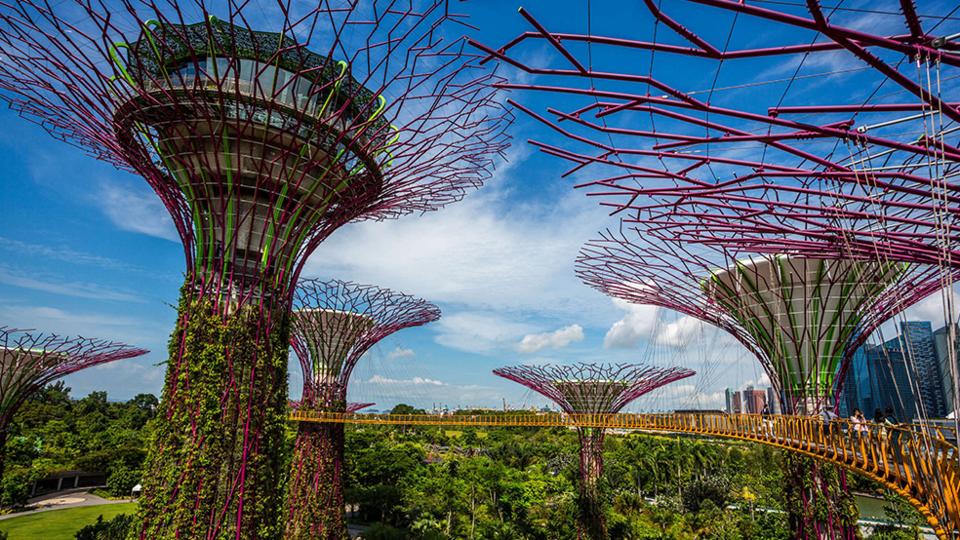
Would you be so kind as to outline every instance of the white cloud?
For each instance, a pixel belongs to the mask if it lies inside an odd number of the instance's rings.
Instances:
[[[760,376],[755,380],[751,379],[744,382],[742,386],[744,387],[749,386],[753,386],[758,388],[763,387],[767,387],[771,386],[771,382],[769,376],[766,372],[761,372]]]
[[[132,293],[117,291],[92,283],[61,281],[55,282],[45,281],[21,275],[10,271],[0,265],[0,283],[12,286],[66,296],[111,301],[127,301],[142,302],[142,298]]]
[[[577,324],[573,324],[551,332],[547,332],[535,334],[529,334],[525,335],[517,347],[517,350],[522,353],[533,353],[545,348],[550,348],[557,349],[565,347],[571,343],[583,341],[584,337],[583,328]]]
[[[413,358],[416,354],[413,349],[400,347],[398,345],[394,350],[387,354],[387,359],[391,360],[396,359],[400,359]]]
[[[488,352],[508,345],[517,341],[519,337],[535,329],[529,324],[513,322],[493,313],[485,312],[460,312],[448,315],[436,322],[435,327],[439,334],[435,339],[437,343],[449,347],[470,352]]]
[[[375,384],[392,385],[412,385],[417,386],[424,385],[443,386],[446,384],[438,380],[416,376],[409,379],[394,379],[378,375],[374,375],[366,382]]]
[[[75,312],[53,307],[27,305],[7,304],[0,306],[0,321],[16,328],[33,329],[39,332],[73,336],[80,336],[122,341],[132,345],[149,347],[163,355],[165,341],[173,325],[173,312],[169,321],[145,320],[129,317],[110,315],[93,312]]]
[[[934,293],[905,311],[905,317],[909,320],[927,320],[932,321],[935,328],[943,325],[945,316],[944,303],[944,298],[947,293],[944,289]],[[953,302],[955,309],[953,316],[955,321],[958,315],[956,310],[960,310],[960,286],[955,286]]]
[[[504,312],[529,311],[543,316],[586,317],[607,306],[600,295],[583,286],[573,275],[572,267],[580,246],[608,221],[606,213],[582,193],[556,180],[557,191],[544,190],[532,204],[527,196],[522,203],[510,192],[519,183],[502,181],[524,157],[514,153],[512,166],[498,170],[496,179],[463,201],[438,211],[388,222],[363,222],[345,226],[320,245],[305,267],[305,276],[347,276],[356,281],[377,284],[428,298],[432,301],[459,304],[472,310]],[[541,179],[528,179],[533,184]]]
[[[613,304],[618,308],[627,312],[621,319],[613,324],[606,334],[604,340],[604,348],[630,348],[636,346],[641,340],[649,338],[656,325],[658,310],[657,306],[633,304],[618,298],[612,298]]]
[[[676,320],[659,326],[654,337],[654,341],[658,344],[667,345],[675,347],[682,347],[690,344],[693,339],[704,332],[709,325],[693,317],[684,315]]]
[[[97,201],[101,209],[112,222],[121,229],[144,234],[168,240],[179,242],[179,237],[167,210],[153,192],[147,188],[127,186],[112,182],[105,181],[100,184],[100,192]]]

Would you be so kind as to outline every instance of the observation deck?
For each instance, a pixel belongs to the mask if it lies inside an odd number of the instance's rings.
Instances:
[[[125,151],[137,156],[146,176],[176,183],[193,218],[196,273],[215,280],[238,282],[247,290],[265,277],[279,274],[286,280],[304,242],[329,222],[340,224],[381,194],[392,128],[382,116],[387,100],[365,89],[351,74],[348,65],[311,52],[282,34],[258,32],[213,19],[192,25],[146,24],[138,42],[119,45],[128,51],[122,63],[118,53],[113,56],[127,84],[113,121]]]

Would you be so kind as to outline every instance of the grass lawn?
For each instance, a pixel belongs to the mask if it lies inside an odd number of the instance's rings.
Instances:
[[[105,521],[119,514],[135,512],[136,503],[120,503],[115,504],[70,508],[32,514],[0,521],[0,530],[7,533],[10,540],[74,540],[76,532],[85,526],[94,523],[99,515],[103,515]]]

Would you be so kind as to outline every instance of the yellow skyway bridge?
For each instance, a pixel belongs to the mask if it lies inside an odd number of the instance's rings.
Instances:
[[[949,540],[960,538],[960,456],[956,444],[956,434],[946,428],[914,425],[896,426],[867,425],[858,429],[844,419],[824,420],[822,416],[754,415],[712,413],[614,414],[512,413],[482,414],[359,414],[351,413],[298,411],[291,414],[291,420],[305,422],[399,425],[500,427],[540,427],[597,428],[692,434],[749,441],[773,446],[835,464],[879,482],[903,497],[922,513],[939,538]]]

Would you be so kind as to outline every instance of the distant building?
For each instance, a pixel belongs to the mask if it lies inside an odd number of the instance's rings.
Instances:
[[[744,412],[751,414],[757,414],[761,413],[766,402],[766,392],[762,390],[757,390],[752,386],[747,386],[743,393]]]
[[[934,337],[930,321],[907,321],[900,324],[901,333],[900,338],[901,351],[905,351],[905,356],[915,370],[916,383],[923,412],[929,418],[944,417],[946,408],[939,362],[935,348]]]
[[[898,336],[880,345],[867,345],[864,350],[871,396],[870,401],[864,401],[861,408],[867,417],[871,418],[877,409],[884,410],[892,408],[897,419],[902,422],[909,421],[917,417],[916,398],[912,385],[907,363]]]
[[[766,391],[767,396],[766,399],[766,403],[769,407],[769,412],[772,414],[781,414],[780,401],[777,397],[777,391],[772,387],[768,387]]]
[[[871,382],[871,374],[867,362],[868,356],[866,351],[870,346],[865,344],[855,352],[844,376],[839,405],[839,414],[844,417],[849,417],[855,409],[859,409],[866,415],[870,415],[874,412],[876,405],[873,398]]]
[[[741,392],[734,392],[732,398],[732,409],[731,414],[739,414],[743,412],[743,409],[741,399]]]
[[[726,388],[725,393],[725,412],[732,414],[734,412],[733,405],[733,396],[736,391],[730,388]]]
[[[948,340],[949,326],[944,326],[933,333],[934,341],[934,347],[940,372],[942,390],[944,398],[944,416],[959,409],[954,402],[954,373],[960,374],[960,325],[955,325],[955,343],[953,349],[955,368],[951,370],[950,361],[951,352],[948,346]]]

